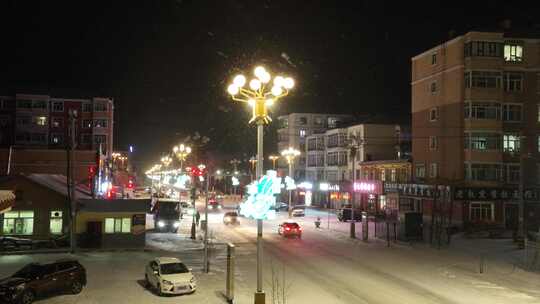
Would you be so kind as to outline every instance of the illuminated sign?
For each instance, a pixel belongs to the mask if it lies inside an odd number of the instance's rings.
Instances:
[[[353,188],[355,192],[366,193],[378,194],[382,194],[382,182],[380,181],[360,181],[355,183],[354,182]]]
[[[271,210],[271,207],[275,205],[276,200],[274,195],[281,193],[281,178],[277,177],[277,172],[272,170],[268,170],[266,175],[262,176],[260,180],[252,182],[248,187],[248,193],[249,195],[246,201],[240,205],[240,212],[242,215],[256,219],[271,219],[275,218],[275,210]]]
[[[286,190],[292,190],[296,189],[297,186],[296,185],[294,179],[288,176],[286,176],[284,180],[285,180],[285,186]]]
[[[335,184],[324,183],[320,183],[319,186],[320,191],[340,191],[340,189],[339,185]]]
[[[303,182],[299,184],[298,183],[298,188],[302,188],[307,190],[311,190],[313,187],[313,185],[311,183],[307,182]]]

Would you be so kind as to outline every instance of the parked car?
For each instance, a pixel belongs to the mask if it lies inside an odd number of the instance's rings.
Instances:
[[[238,213],[234,211],[230,212],[228,212],[224,214],[223,221],[225,225],[230,225],[228,224],[236,225],[240,224],[239,220],[238,219]]]
[[[275,205],[274,209],[277,211],[287,211],[288,209],[288,204],[284,202],[276,202]]]
[[[339,221],[347,221],[351,220],[351,216],[352,210],[351,208],[343,208],[337,211],[337,217]],[[362,219],[362,210],[356,209],[354,209],[354,220],[357,221],[361,221]]]
[[[294,222],[284,222],[278,226],[278,234],[284,236],[284,237],[295,236],[299,238],[301,238],[302,234],[302,229],[298,223]]]
[[[160,296],[167,294],[182,294],[191,293],[196,290],[196,280],[190,269],[183,263],[179,259],[170,257],[157,257],[146,265],[145,274],[145,281],[148,286],[154,288]]]
[[[76,260],[60,260],[53,263],[45,264],[32,263],[25,266],[10,277],[0,280],[0,300],[4,303],[15,303],[28,304],[32,303],[37,296],[39,296],[61,292],[69,292],[73,294],[77,294],[81,292],[86,283],[86,272],[84,267]]]
[[[296,207],[292,209],[291,214],[292,216],[297,217],[301,217],[305,216],[305,212],[304,208],[303,208]]]
[[[32,249],[34,248],[33,244],[33,240],[29,239],[14,237],[6,236],[4,237],[0,237],[0,251],[6,251],[27,250]]]

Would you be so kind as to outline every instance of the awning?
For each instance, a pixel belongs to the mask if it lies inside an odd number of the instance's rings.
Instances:
[[[13,206],[15,200],[15,196],[13,192],[11,191],[0,190],[0,214],[10,211]]]

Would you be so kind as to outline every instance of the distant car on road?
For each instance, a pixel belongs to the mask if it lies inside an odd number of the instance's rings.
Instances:
[[[29,304],[33,302],[37,296],[56,293],[63,291],[67,291],[73,294],[77,294],[81,292],[86,283],[86,272],[83,266],[77,260],[60,260],[54,263],[44,264],[31,263],[25,266],[10,277],[0,280],[0,297],[1,303],[14,303]]]
[[[301,238],[302,234],[302,229],[298,223],[294,222],[284,222],[278,226],[278,234],[283,236],[286,237],[295,236],[299,238]]]
[[[283,202],[276,202],[275,205],[274,209],[277,211],[287,211],[288,209],[288,204]]]
[[[239,220],[238,219],[238,213],[233,211],[232,211],[224,214],[223,221],[225,225],[230,225],[228,224],[236,225],[240,224]]]
[[[292,209],[291,214],[292,216],[297,217],[301,217],[305,216],[305,212],[304,208],[303,208],[296,207]]]
[[[218,202],[218,200],[211,198],[213,199],[209,199],[208,204],[208,209],[211,210],[220,210],[222,209],[222,205]]]
[[[179,259],[170,257],[158,257],[147,264],[145,270],[145,281],[148,287],[155,288],[160,297],[166,294],[183,294],[195,292],[197,286],[195,278],[190,269],[183,263]]]

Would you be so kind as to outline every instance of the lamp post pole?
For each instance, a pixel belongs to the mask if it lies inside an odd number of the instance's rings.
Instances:
[[[255,78],[249,81],[249,88],[243,88],[246,84],[246,78],[242,75],[237,75],[234,79],[232,84],[228,86],[227,90],[233,100],[246,103],[253,109],[253,115],[249,123],[255,122],[257,126],[257,156],[255,161],[250,160],[252,167],[256,161],[256,178],[261,178],[263,170],[263,138],[264,124],[270,123],[271,119],[268,114],[268,108],[282,97],[287,95],[289,90],[294,86],[294,80],[288,77],[276,76],[273,80],[273,85],[269,91],[271,76],[264,68],[260,66],[254,69]],[[254,298],[255,304],[265,304],[265,294],[263,290],[262,259],[263,259],[262,244],[262,236],[263,230],[262,219],[257,219],[257,289]]]
[[[282,151],[281,155],[286,158],[288,165],[288,174],[290,178],[294,180],[293,168],[294,162],[295,157],[299,156],[301,152],[291,147],[289,147],[289,148]],[[288,214],[289,218],[291,218],[292,208],[291,209],[292,199],[292,189],[289,189],[288,210]]]
[[[265,295],[263,289],[262,263],[263,257],[263,246],[262,242],[263,224],[262,219],[257,219],[257,291],[255,295],[255,304],[265,303]],[[263,133],[264,123],[261,119],[257,123],[257,150],[256,179],[258,179],[262,176],[263,168]]]

